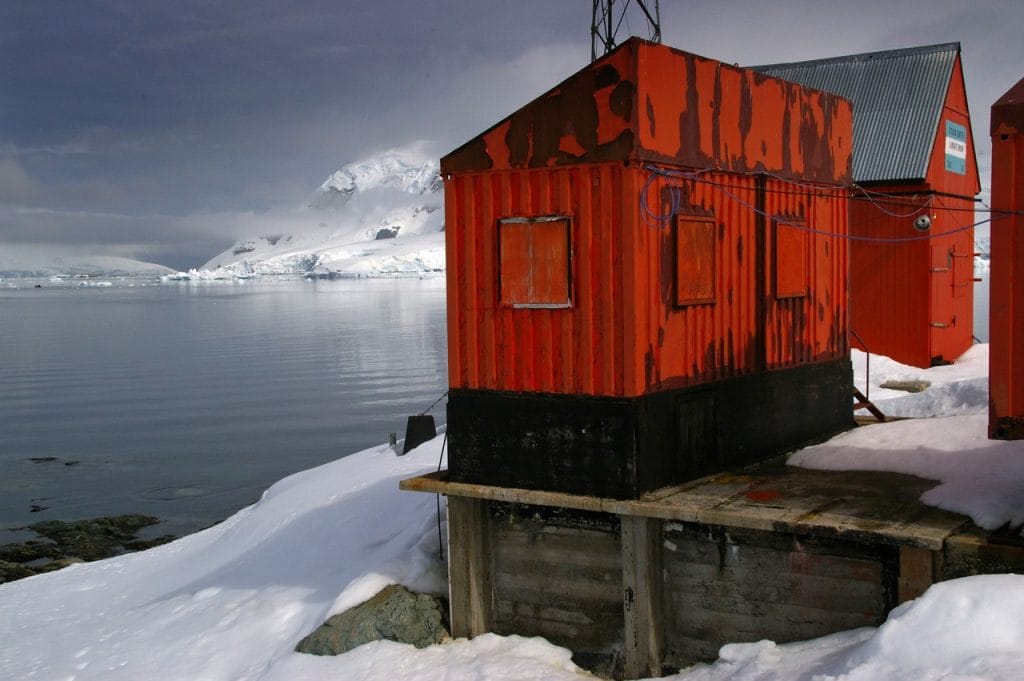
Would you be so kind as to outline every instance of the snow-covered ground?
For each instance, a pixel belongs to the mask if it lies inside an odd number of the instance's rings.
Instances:
[[[366,599],[391,582],[434,593],[445,591],[444,566],[439,557],[438,522],[434,496],[398,491],[398,480],[438,468],[442,449],[440,437],[399,458],[389,446],[373,448],[279,481],[255,504],[215,527],[154,549],[0,585],[0,679],[172,681],[438,679],[553,680],[582,678],[568,651],[540,639],[487,635],[423,649],[387,642],[371,643],[339,657],[316,657],[292,652],[297,642],[329,616]],[[884,626],[846,632],[809,642],[780,645],[765,641],[724,646],[717,662],[683,671],[674,678],[690,681],[966,681],[1019,679],[1024,665],[1024,576],[997,574],[936,584],[924,596],[893,611]],[[884,409],[952,410],[956,415],[867,426],[795,454],[790,462],[813,467],[899,470],[943,481],[923,499],[970,515],[986,528],[1024,520],[1024,442],[993,442],[985,439],[985,391],[962,390],[955,384],[982,380],[986,347],[978,346],[957,366],[919,370],[872,358],[872,383],[909,373],[932,384],[925,392],[879,399]],[[949,394],[962,395],[962,402],[950,408]]]
[[[953,364],[924,369],[901,364],[887,357],[879,355],[868,356],[855,348],[851,354],[855,372],[855,383],[885,415],[905,417],[927,417],[986,413],[988,406],[988,344],[976,344],[970,348]],[[910,393],[904,390],[882,388],[883,384],[917,382],[932,383],[924,392]],[[868,411],[862,410],[858,414],[867,415]]]

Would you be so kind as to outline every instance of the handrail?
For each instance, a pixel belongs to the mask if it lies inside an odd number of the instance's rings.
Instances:
[[[861,337],[856,332],[851,326],[849,329],[850,334],[857,340],[864,349],[866,356],[866,366],[865,373],[866,377],[865,392],[865,400],[870,401],[870,362],[871,354],[867,345]]]

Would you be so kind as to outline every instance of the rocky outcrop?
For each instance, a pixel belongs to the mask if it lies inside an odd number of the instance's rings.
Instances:
[[[129,552],[144,550],[173,540],[174,535],[165,535],[152,539],[138,539],[137,532],[160,521],[156,517],[134,514],[73,521],[52,520],[39,522],[16,530],[31,530],[44,539],[0,545],[0,584],[29,576],[62,568],[73,563],[97,560]]]
[[[296,646],[297,652],[319,655],[337,655],[369,642],[380,640],[387,640],[411,644],[419,648],[443,642],[451,637],[446,627],[446,608],[440,599],[424,594],[414,594],[402,586],[390,585],[367,601],[344,612],[333,616]]]

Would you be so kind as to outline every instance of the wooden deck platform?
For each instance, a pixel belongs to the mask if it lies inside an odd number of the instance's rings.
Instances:
[[[825,537],[847,538],[940,551],[945,540],[970,521],[966,517],[920,503],[919,496],[937,482],[895,473],[817,471],[787,466],[779,461],[754,465],[739,472],[715,474],[681,485],[652,492],[637,500],[620,500],[523,489],[458,483],[447,480],[446,471],[401,481],[402,490],[437,493],[450,496],[571,509],[637,517]]]
[[[627,500],[452,482],[445,471],[400,481],[402,490],[442,494],[448,496],[449,578],[453,635],[470,637],[487,631],[543,636],[574,651],[580,664],[622,678],[650,676],[713,657],[725,642],[769,638],[778,642],[809,639],[839,630],[880,624],[893,607],[924,592],[934,582],[980,572],[1024,572],[1024,548],[1020,541],[1005,543],[975,526],[967,517],[925,505],[918,498],[937,482],[895,473],[816,471],[786,466],[782,459],[710,476]]]

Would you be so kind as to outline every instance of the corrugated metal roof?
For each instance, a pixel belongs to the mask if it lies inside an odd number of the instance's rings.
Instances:
[[[959,42],[855,55],[809,61],[748,67],[753,70],[845,97],[853,103],[854,123],[854,146],[853,175],[856,182],[911,180],[924,179],[954,64],[960,51]]]

